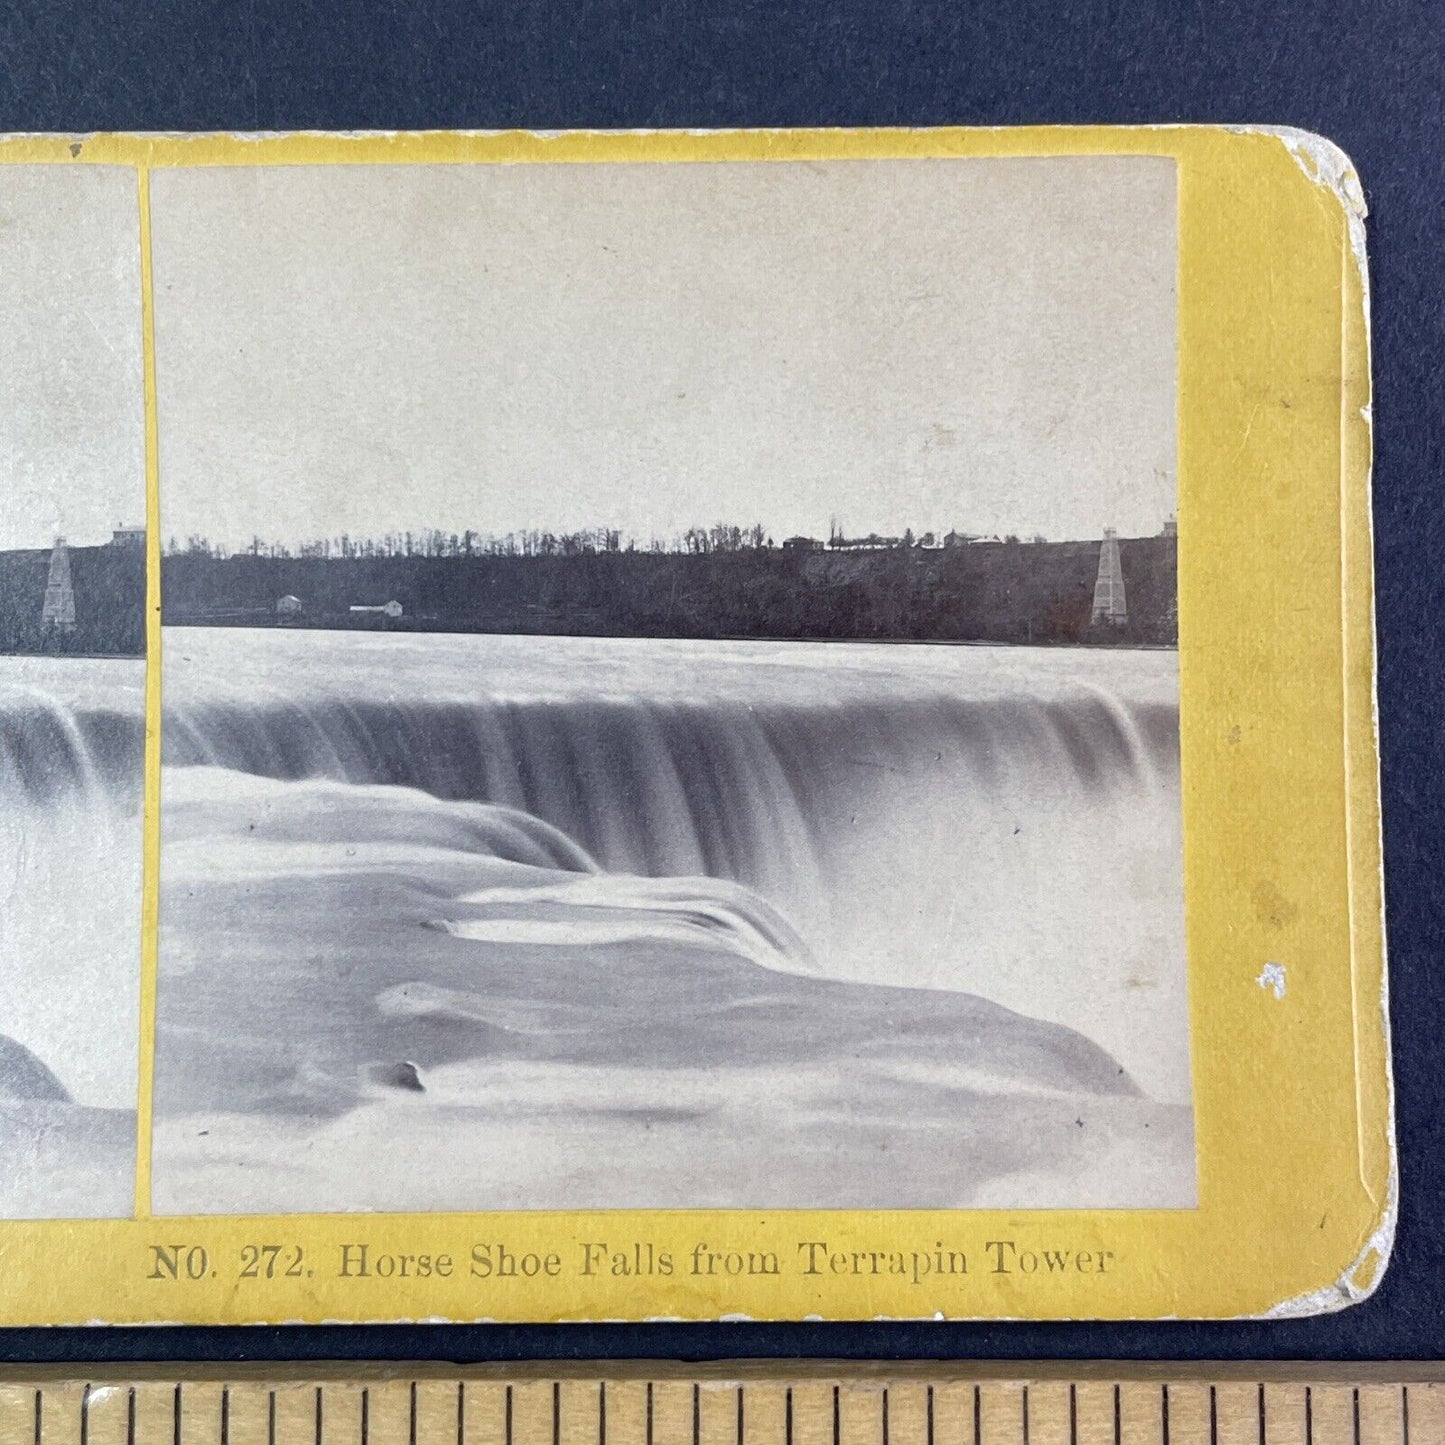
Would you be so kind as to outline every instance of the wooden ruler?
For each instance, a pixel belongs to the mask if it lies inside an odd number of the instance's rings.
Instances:
[[[1445,1367],[1110,1366],[1071,1364],[852,1367],[829,1364],[680,1367],[605,1365],[564,1369],[313,1366],[168,1371],[160,1367],[90,1375],[11,1370],[0,1374],[0,1445],[494,1445],[1445,1445]]]

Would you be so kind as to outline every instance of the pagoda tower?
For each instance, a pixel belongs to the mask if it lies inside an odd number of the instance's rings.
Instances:
[[[56,631],[68,634],[74,632],[76,624],[75,604],[67,545],[63,537],[57,537],[50,557],[47,583],[44,596],[41,621],[42,632]]]
[[[1118,626],[1126,625],[1128,618],[1125,587],[1116,530],[1107,527],[1104,532],[1094,593],[1091,621],[1097,623],[1101,621]]]

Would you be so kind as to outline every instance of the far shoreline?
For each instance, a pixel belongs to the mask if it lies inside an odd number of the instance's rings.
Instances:
[[[490,638],[525,637],[541,639],[630,642],[743,643],[774,643],[781,646],[804,645],[913,647],[1118,652],[1179,652],[1178,642],[1153,642],[1134,639],[1116,641],[1086,640],[1075,642],[1054,640],[966,639],[888,637],[777,636],[764,634],[719,634],[713,635],[539,631],[450,627],[393,627],[260,622],[250,619],[234,622],[189,620],[162,623],[162,631],[205,630],[209,631],[366,634],[404,638],[477,636]]]

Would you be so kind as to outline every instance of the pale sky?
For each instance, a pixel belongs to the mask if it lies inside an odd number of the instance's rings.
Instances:
[[[482,532],[610,526],[643,538],[721,520],[825,537],[833,516],[849,534],[950,529],[1073,537],[1156,532],[1175,508],[1176,202],[1172,159],[1116,157],[801,163],[228,168],[156,171],[151,179],[163,537],[201,533],[228,544],[437,527]]]
[[[144,431],[137,179],[133,169],[86,166],[0,165],[0,548],[49,546],[58,533],[77,545],[108,540],[116,524],[144,522]]]

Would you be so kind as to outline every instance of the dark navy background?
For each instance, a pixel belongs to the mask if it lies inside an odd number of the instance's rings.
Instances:
[[[1441,1039],[1445,1021],[1445,718],[1441,658],[1445,648],[1445,327],[1444,4],[1245,0],[1078,0],[1071,4],[962,0],[575,0],[550,6],[470,0],[228,0],[191,4],[11,0],[0,12],[0,131],[193,130],[1212,122],[1284,123],[1326,133],[1353,157],[1366,189],[1373,301],[1376,541],[1390,963],[1402,1188],[1398,1239],[1388,1277],[1370,1302],[1334,1316],[1284,1323],[1111,1325],[774,1325],[225,1330],[0,1331],[0,1358],[29,1359],[695,1357],[755,1355],[1445,1358],[1445,1163]]]

